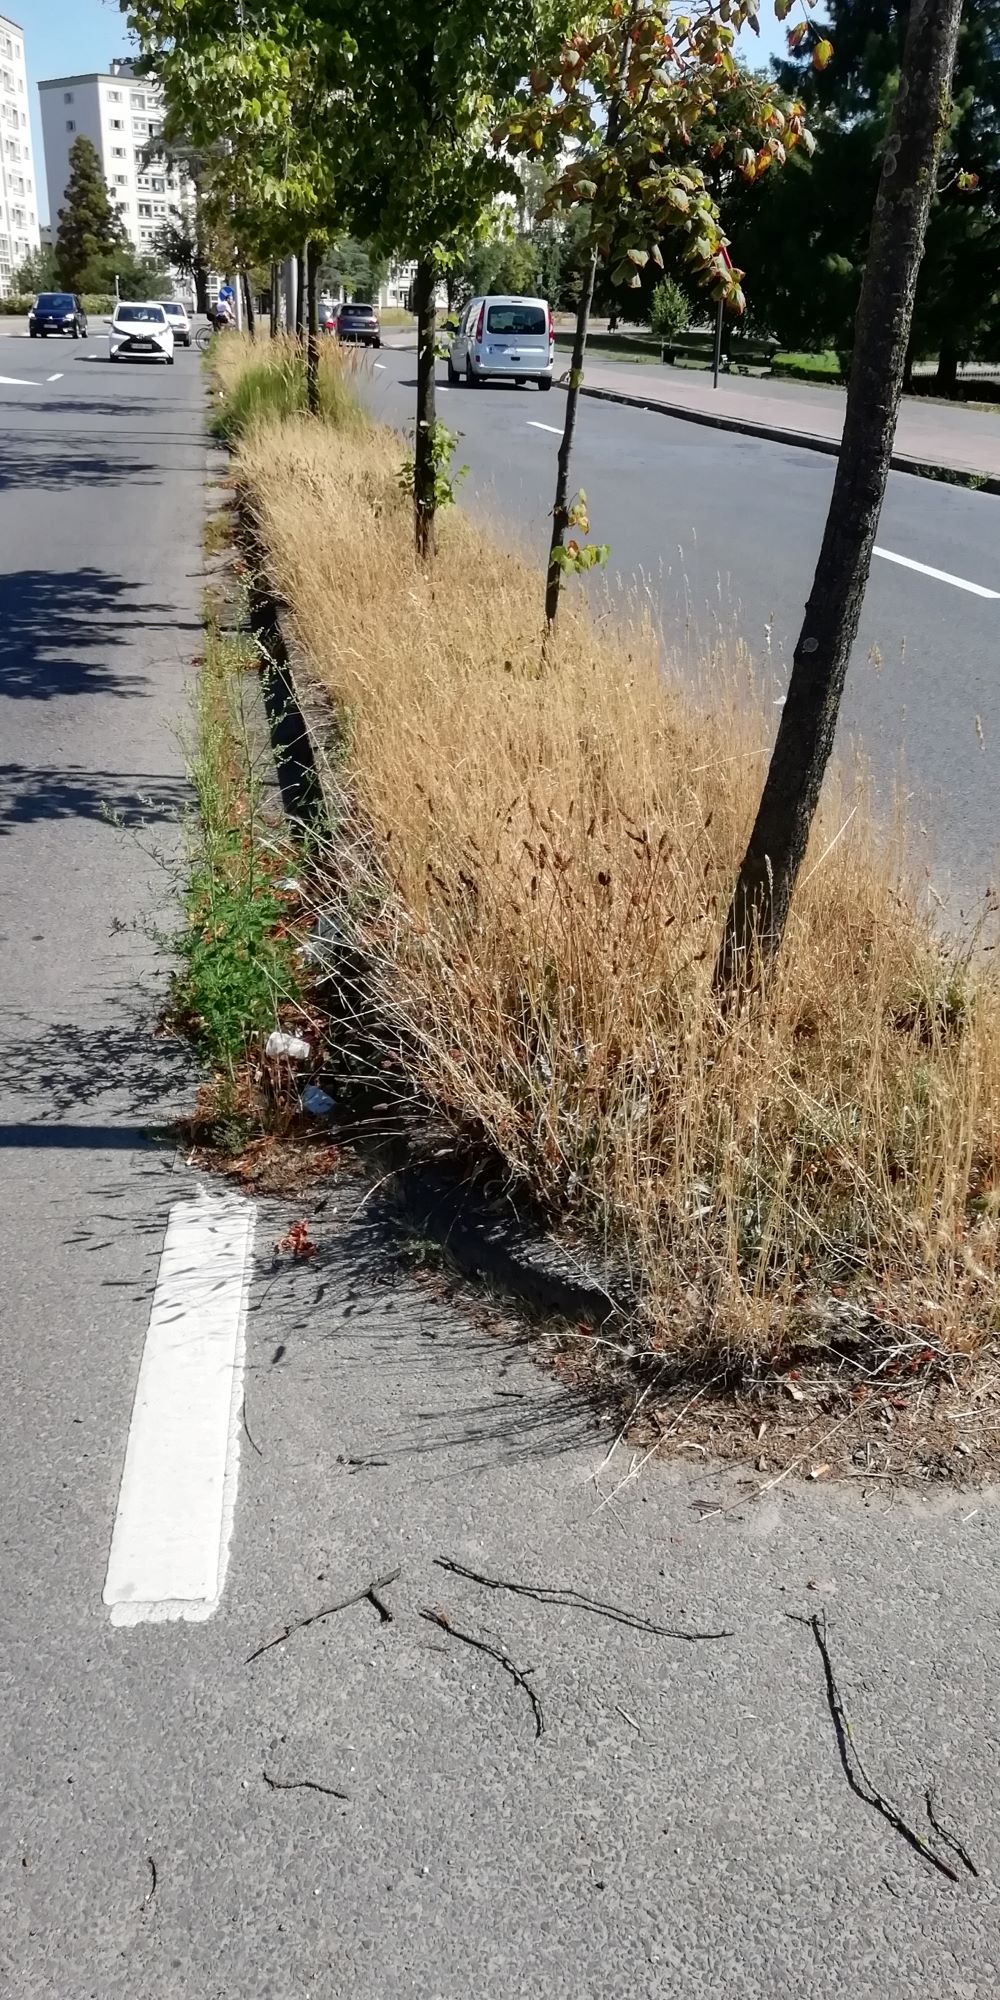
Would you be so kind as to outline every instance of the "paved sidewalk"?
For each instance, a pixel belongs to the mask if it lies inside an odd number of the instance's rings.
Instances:
[[[587,360],[585,394],[625,400],[726,429],[807,445],[814,449],[836,451],[842,431],[846,394],[837,388],[749,377],[722,377],[716,390],[708,373],[656,365],[609,364],[599,360]],[[904,398],[900,409],[893,463],[899,469],[937,468],[1000,486],[1000,414],[945,405],[920,398]]]

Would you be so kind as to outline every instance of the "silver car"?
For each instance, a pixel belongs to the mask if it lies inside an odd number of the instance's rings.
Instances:
[[[482,386],[491,379],[512,379],[517,387],[534,380],[543,391],[552,387],[554,359],[554,328],[551,310],[546,299],[512,296],[473,297],[464,310],[448,356],[448,380],[455,385],[463,379],[471,386]]]

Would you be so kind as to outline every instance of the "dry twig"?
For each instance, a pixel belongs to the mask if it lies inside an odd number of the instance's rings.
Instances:
[[[540,1739],[544,1729],[544,1720],[540,1701],[528,1678],[533,1669],[521,1670],[503,1650],[476,1636],[457,1628],[445,1614],[437,1610],[425,1607],[421,1611],[421,1616],[449,1635],[493,1658],[525,1692],[531,1705],[535,1724],[535,1740]]]
[[[856,1796],[879,1812],[899,1835],[927,1862],[952,1882],[957,1883],[960,1878],[955,1868],[932,1848],[874,1783],[862,1762],[834,1673],[827,1641],[827,1622],[825,1609],[805,1620],[797,1614],[790,1614],[796,1621],[809,1625],[823,1663],[827,1701],[834,1727],[840,1761],[849,1786]],[[954,1838],[940,1829],[933,1815],[931,1795],[928,1791],[926,1798],[928,1815],[932,1828],[959,1856],[973,1875],[977,1873],[966,1852]]]
[[[283,1643],[293,1634],[359,1603],[368,1602],[377,1610],[381,1623],[392,1622],[393,1615],[378,1594],[398,1578],[401,1572],[398,1568],[384,1576],[374,1579],[354,1593],[342,1600],[302,1619],[289,1624],[275,1637],[264,1643],[248,1656],[246,1664],[250,1664],[265,1653]]]
[[[733,1630],[705,1631],[686,1631],[662,1625],[624,1608],[592,1598],[570,1587],[527,1586],[521,1583],[491,1577],[473,1570],[451,1559],[435,1558],[435,1564],[448,1572],[492,1590],[501,1590],[531,1598],[546,1604],[577,1609],[652,1635],[690,1642],[724,1639],[734,1636]]]
[[[307,1778],[299,1780],[285,1780],[274,1777],[264,1768],[262,1774],[264,1781],[271,1790],[281,1790],[308,1789],[350,1803],[350,1795],[344,1792]]]
[[[152,1856],[146,1856],[151,1875],[150,1885],[140,1907],[143,1912],[150,1906],[157,1891],[158,1873],[155,1861]]]

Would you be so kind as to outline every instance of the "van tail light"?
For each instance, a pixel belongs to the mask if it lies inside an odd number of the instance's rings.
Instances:
[[[478,345],[482,341],[484,329],[485,311],[485,302],[481,307],[476,328],[475,340]]]
[[[548,335],[550,345],[554,343],[554,316],[550,307],[548,317]]]

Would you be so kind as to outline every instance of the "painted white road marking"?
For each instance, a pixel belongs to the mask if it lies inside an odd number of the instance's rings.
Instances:
[[[116,1626],[173,1619],[204,1620],[217,1609],[224,1585],[235,1510],[245,1350],[245,1318],[255,1215],[254,1206],[236,1195],[201,1192],[171,1208],[137,1383],[103,1596]]]
[[[562,431],[561,427],[554,426],[535,420],[527,420],[529,426],[544,431],[550,432],[555,435],[562,436]]]
[[[384,371],[386,367],[386,364],[376,363],[372,365],[376,371]]]
[[[29,378],[12,378],[4,375],[0,375],[0,384],[4,385],[27,386],[35,386]]]
[[[53,383],[63,379],[63,375],[61,372],[49,376],[46,381],[49,383]]]
[[[990,589],[966,579],[878,546],[872,551],[875,555],[893,563],[918,572],[936,580],[949,584],[986,599],[1000,599],[1000,591]]]

